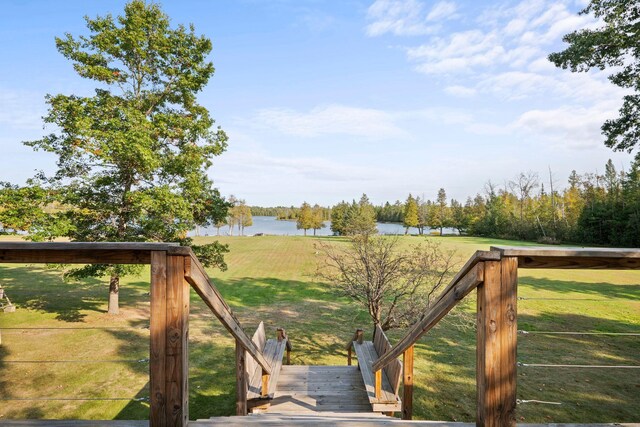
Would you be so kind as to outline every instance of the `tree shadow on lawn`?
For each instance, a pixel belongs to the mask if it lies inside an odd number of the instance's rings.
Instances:
[[[65,282],[62,277],[62,271],[54,268],[47,268],[40,265],[29,265],[27,266],[0,266],[0,279],[11,299],[18,309],[25,308],[29,310],[56,314],[55,319],[66,322],[83,322],[87,316],[87,312],[106,313],[106,305],[108,297],[108,279],[102,278],[89,278]],[[149,282],[126,282],[121,286],[120,301],[123,306],[137,302],[149,292]]]
[[[561,402],[561,405],[523,404],[517,406],[517,422],[560,423],[635,422],[640,412],[640,402],[637,398],[640,388],[640,376],[637,369],[597,369],[528,367],[520,366],[518,370],[518,399]],[[414,412],[417,418],[448,421],[473,421],[475,417],[476,330],[461,331],[448,328],[446,323],[424,335],[416,345],[416,363],[414,397]],[[637,337],[623,336],[580,336],[518,335],[518,362],[539,364],[640,365],[640,342]],[[634,326],[626,322],[579,314],[555,314],[547,316],[518,315],[519,324],[537,325],[544,321],[546,330],[552,330],[550,322],[560,325],[569,325],[575,330],[590,330],[596,325],[603,330],[628,330]]]
[[[577,293],[605,298],[627,299],[633,301],[640,301],[640,284],[627,285],[623,285],[604,282],[596,283],[588,283],[576,281],[570,281],[545,278],[536,278],[524,276],[519,279],[519,285],[527,285],[537,290],[541,290],[550,291],[558,293]]]
[[[87,350],[95,349],[95,359],[143,359],[149,356],[149,336],[147,328],[149,323],[149,281],[124,281],[120,295],[121,315],[110,317],[105,311],[108,294],[108,281],[92,278],[71,282],[63,282],[60,270],[49,269],[41,265],[2,265],[0,269],[0,280],[17,308],[17,312],[0,316],[13,316],[3,325],[30,328],[54,328],[40,331],[50,337],[60,329],[81,328],[84,339],[78,342],[78,351],[84,355],[79,357],[73,352],[68,353],[49,345],[36,355],[36,359],[86,359]],[[35,383],[27,389],[29,397],[129,397],[138,386],[140,377],[148,380],[148,364],[142,363],[120,362],[116,369],[110,371],[110,365],[97,364],[96,369],[90,376],[83,373],[87,369],[74,369],[72,365],[62,370],[58,364],[45,364],[38,369],[39,375],[29,378],[9,377],[13,366],[3,362],[8,359],[24,359],[20,354],[11,354],[11,341],[7,340],[0,348],[0,396],[12,398],[11,385],[21,383],[24,390],[25,383],[50,371],[51,381],[68,381],[62,391],[48,384],[41,388]],[[103,413],[102,418],[112,413],[114,402],[92,402],[78,401],[77,405],[54,400],[44,401],[8,402],[2,413],[9,418],[81,418],[86,410],[92,415]],[[148,418],[148,403],[131,401],[128,407],[142,419]],[[115,346],[106,346],[99,340],[104,340],[106,334],[114,337]],[[77,338],[76,331],[70,330],[61,334],[59,339],[64,340],[72,334]],[[23,338],[22,331],[16,330],[10,336]],[[137,397],[148,396],[148,389],[138,392]],[[120,375],[127,371],[132,375]],[[23,337],[33,337],[31,333]]]
[[[233,307],[252,307],[280,302],[296,302],[310,299],[315,300],[332,300],[336,298],[336,293],[332,291],[330,285],[321,282],[309,281],[289,280],[271,277],[243,277],[224,280],[220,279],[213,279],[214,285],[218,288],[225,299]]]

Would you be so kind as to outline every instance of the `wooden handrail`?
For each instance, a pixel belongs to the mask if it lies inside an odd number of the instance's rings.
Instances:
[[[404,337],[388,352],[383,355],[373,364],[372,369],[377,371],[383,368],[393,360],[401,355],[445,316],[455,305],[484,280],[484,265],[481,261],[494,260],[499,260],[501,255],[497,252],[489,251],[477,251],[469,260],[440,295],[435,302],[420,321],[414,324]]]
[[[244,330],[226,302],[212,283],[203,267],[193,253],[191,252],[189,257],[185,257],[185,270],[184,274],[185,278],[190,284],[223,325],[233,336],[238,344],[261,366],[264,375],[270,375],[272,370],[270,365],[265,358],[260,349],[259,350]]]
[[[518,257],[518,268],[542,268],[565,269],[606,269],[623,270],[640,268],[640,250],[636,249],[600,248],[541,247],[517,247],[500,246],[491,248],[492,251],[497,251],[504,257]]]

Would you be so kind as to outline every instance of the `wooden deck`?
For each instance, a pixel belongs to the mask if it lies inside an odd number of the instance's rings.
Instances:
[[[367,426],[374,427],[391,426],[395,427],[410,426],[451,427],[475,427],[476,423],[467,423],[428,421],[407,421],[375,414],[334,414],[321,417],[291,413],[289,414],[268,414],[252,415],[241,417],[219,417],[207,420],[191,421],[187,424],[191,427],[205,427],[221,425],[232,427],[236,427],[256,425],[267,425],[272,427],[307,426],[330,425],[344,427],[363,427]],[[0,427],[148,427],[150,422],[145,420],[131,421],[122,420],[117,421],[61,420],[0,420]],[[630,423],[618,424],[610,423],[608,424],[516,424],[521,427],[640,427],[640,423]]]
[[[318,414],[326,412],[332,412],[371,413],[371,409],[361,374],[356,366],[322,366],[286,365],[281,368],[274,397],[270,402],[269,406],[263,409],[257,408],[253,412],[282,413],[294,412],[299,413]]]

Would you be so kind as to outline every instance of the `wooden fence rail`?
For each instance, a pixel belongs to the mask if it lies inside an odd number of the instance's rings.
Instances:
[[[476,354],[477,426],[515,426],[517,359],[517,268],[604,269],[640,269],[640,249],[630,249],[508,247],[492,247],[490,251],[479,251],[474,254],[427,311],[419,322],[413,325],[401,340],[372,365],[378,379],[378,372],[402,354],[404,359],[403,370],[404,385],[403,400],[403,419],[411,419],[412,413],[413,379],[413,347],[417,340],[432,328],[461,300],[473,290],[477,288],[477,337]]]
[[[149,423],[150,427],[163,426],[186,426],[188,422],[188,352],[190,288],[191,286],[235,339],[238,353],[242,353],[240,360],[244,363],[244,355],[248,354],[261,368],[266,381],[271,373],[271,367],[264,356],[247,335],[230,308],[211,281],[190,248],[170,243],[122,243],[106,242],[102,243],[56,242],[37,243],[25,242],[0,242],[0,263],[130,264],[151,264],[150,303],[150,406]]]

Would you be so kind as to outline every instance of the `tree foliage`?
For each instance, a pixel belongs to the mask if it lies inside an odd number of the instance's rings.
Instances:
[[[407,234],[410,227],[416,227],[419,225],[418,210],[418,204],[410,193],[405,204],[404,211],[403,224],[405,228],[405,234]]]
[[[629,89],[633,92],[624,96],[618,118],[605,121],[602,127],[606,145],[616,150],[626,150],[631,152],[640,139],[640,50],[637,43],[640,38],[640,3],[636,0],[592,0],[580,14],[590,14],[602,20],[603,25],[594,29],[587,28],[565,35],[562,40],[570,45],[563,51],[550,54],[548,59],[559,67],[568,68],[573,72],[585,72],[593,68],[614,70],[609,79],[612,83],[622,88]]]
[[[297,229],[301,229],[304,230],[304,235],[307,236],[307,230],[314,228],[314,215],[311,206],[306,202],[304,202],[301,207],[299,212],[297,221],[296,226],[297,224]]]
[[[45,180],[50,191],[54,191],[73,227],[63,234],[75,241],[178,241],[184,244],[190,243],[185,234],[197,224],[206,225],[224,218],[228,207],[206,174],[213,157],[221,154],[226,148],[227,136],[220,128],[216,129],[207,109],[197,103],[196,95],[204,88],[214,71],[213,65],[207,58],[212,46],[209,39],[196,35],[193,26],[171,28],[168,18],[157,5],[134,0],[125,6],[124,14],[115,18],[110,15],[85,20],[90,34],[76,37],[69,34],[55,40],[58,51],[73,63],[73,67],[80,76],[95,82],[97,88],[92,96],[68,95],[47,95],[49,110],[43,121],[55,127],[55,132],[27,144],[35,149],[50,152],[57,156],[57,172]],[[127,271],[123,266],[93,266],[81,270],[79,274],[111,275],[111,293],[117,295],[119,277]],[[203,251],[209,255],[203,262],[224,268],[221,255],[227,248],[216,244]]]
[[[406,327],[416,322],[430,305],[437,292],[445,285],[455,269],[454,252],[441,250],[439,244],[430,241],[406,251],[398,250],[398,238],[359,235],[350,238],[350,245],[346,248],[337,245],[320,242],[316,246],[323,255],[323,261],[318,267],[318,276],[336,286],[340,293],[351,298],[367,310],[374,324],[380,325],[383,330],[400,327]]]
[[[364,193],[358,202],[354,201],[350,204],[343,201],[331,208],[331,230],[337,235],[349,236],[360,235],[369,235],[377,233],[376,222],[376,211],[366,195]]]

